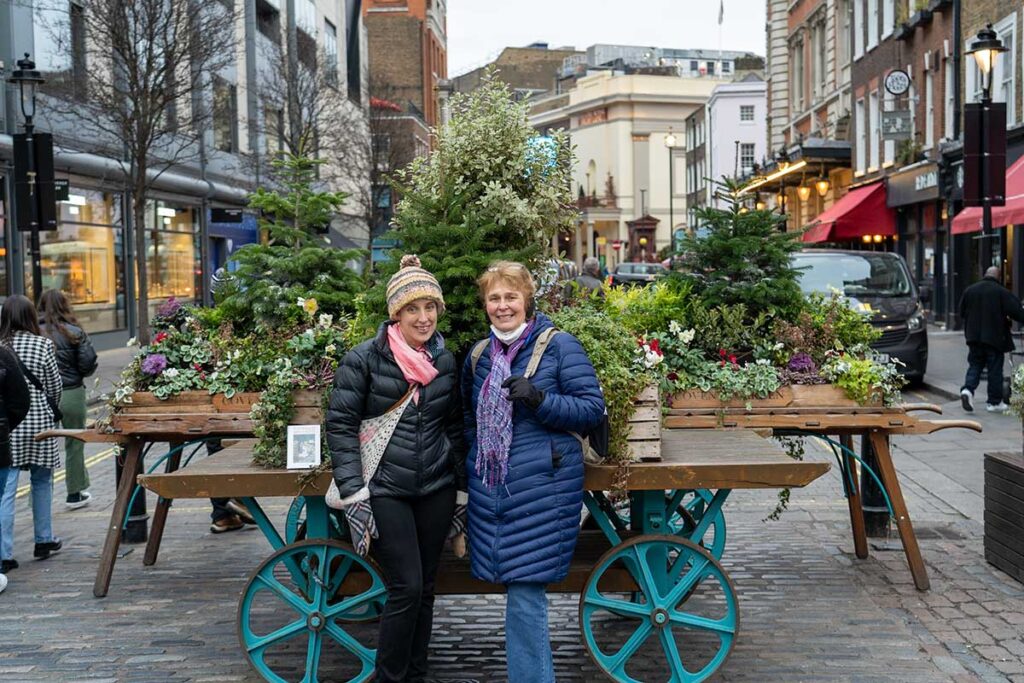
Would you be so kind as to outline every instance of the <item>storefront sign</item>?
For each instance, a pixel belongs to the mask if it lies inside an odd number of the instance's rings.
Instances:
[[[887,183],[887,206],[895,207],[922,202],[936,200],[940,197],[939,186],[939,172],[937,164],[929,163],[889,176]]]
[[[210,221],[220,223],[243,223],[243,210],[240,208],[218,208],[210,208]]]
[[[881,120],[882,136],[883,140],[903,140],[910,139],[912,135],[911,113],[909,109],[907,110],[885,111],[881,112]]]

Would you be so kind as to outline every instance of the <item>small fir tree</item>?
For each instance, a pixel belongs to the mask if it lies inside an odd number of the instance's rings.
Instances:
[[[718,197],[726,201],[726,208],[705,207],[697,211],[698,218],[706,228],[706,234],[689,236],[683,239],[680,244],[683,273],[681,277],[693,283],[693,293],[699,296],[707,308],[744,304],[751,317],[764,313],[792,317],[802,308],[803,297],[799,285],[799,270],[793,267],[792,254],[800,249],[798,234],[784,232],[785,217],[768,210],[749,210],[743,204],[739,183],[727,180],[719,184]]]
[[[535,272],[546,247],[557,232],[573,229],[577,214],[571,191],[572,150],[564,133],[539,138],[527,121],[527,104],[514,101],[508,87],[489,73],[482,87],[470,94],[453,96],[451,121],[437,133],[437,145],[431,156],[413,161],[394,181],[404,199],[397,205],[392,236],[402,245],[380,269],[379,282],[360,299],[354,334],[360,337],[371,335],[386,316],[385,292],[387,281],[397,269],[401,253],[417,253],[424,268],[434,273],[443,288],[447,311],[438,324],[451,350],[460,355],[487,331],[487,322],[477,294],[476,280],[490,262],[501,259],[519,261]]]
[[[349,265],[363,257],[359,250],[341,250],[330,247],[326,236],[317,234],[318,229],[326,227],[345,201],[346,193],[314,190],[317,167],[322,161],[287,154],[274,162],[281,188],[272,190],[260,188],[250,196],[249,207],[260,211],[261,243],[243,246],[231,257],[239,266],[215,294],[220,315],[240,330],[250,330],[258,325],[271,330],[290,327],[308,319],[311,309],[336,316],[352,314],[354,298],[362,287],[361,279]],[[311,302],[305,311],[298,304],[300,299]]]

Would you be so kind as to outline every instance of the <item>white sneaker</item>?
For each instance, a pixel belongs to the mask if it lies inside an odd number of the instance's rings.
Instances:
[[[88,491],[83,491],[73,496],[68,496],[68,499],[65,504],[66,508],[70,510],[78,509],[89,505],[92,497]]]
[[[986,404],[986,411],[994,413],[1004,413],[1009,410],[1009,406],[1005,402],[1001,401],[999,403],[994,405],[990,404]]]
[[[973,401],[973,394],[968,388],[963,388],[960,393],[962,408],[966,411],[973,412],[974,408]]]
[[[8,584],[8,579],[4,574],[0,574],[0,593],[2,593],[6,588]]]

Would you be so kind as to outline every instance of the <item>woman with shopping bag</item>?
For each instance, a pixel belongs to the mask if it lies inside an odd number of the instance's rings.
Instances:
[[[454,356],[444,348],[444,340],[436,329],[438,316],[444,312],[443,293],[434,275],[422,268],[418,258],[407,254],[387,287],[388,320],[380,328],[375,338],[355,346],[342,360],[335,377],[326,417],[326,436],[332,459],[334,483],[327,503],[344,510],[354,546],[363,556],[370,550],[383,571],[388,593],[380,624],[376,661],[376,681],[420,681],[426,676],[428,647],[432,626],[435,578],[445,539],[464,530],[465,504],[464,446],[461,409]]]

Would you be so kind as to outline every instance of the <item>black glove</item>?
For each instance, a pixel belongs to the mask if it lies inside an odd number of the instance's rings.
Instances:
[[[536,388],[529,380],[522,376],[511,376],[504,381],[501,386],[509,390],[509,398],[513,401],[519,401],[532,410],[536,410],[540,406],[544,399],[544,392]]]

